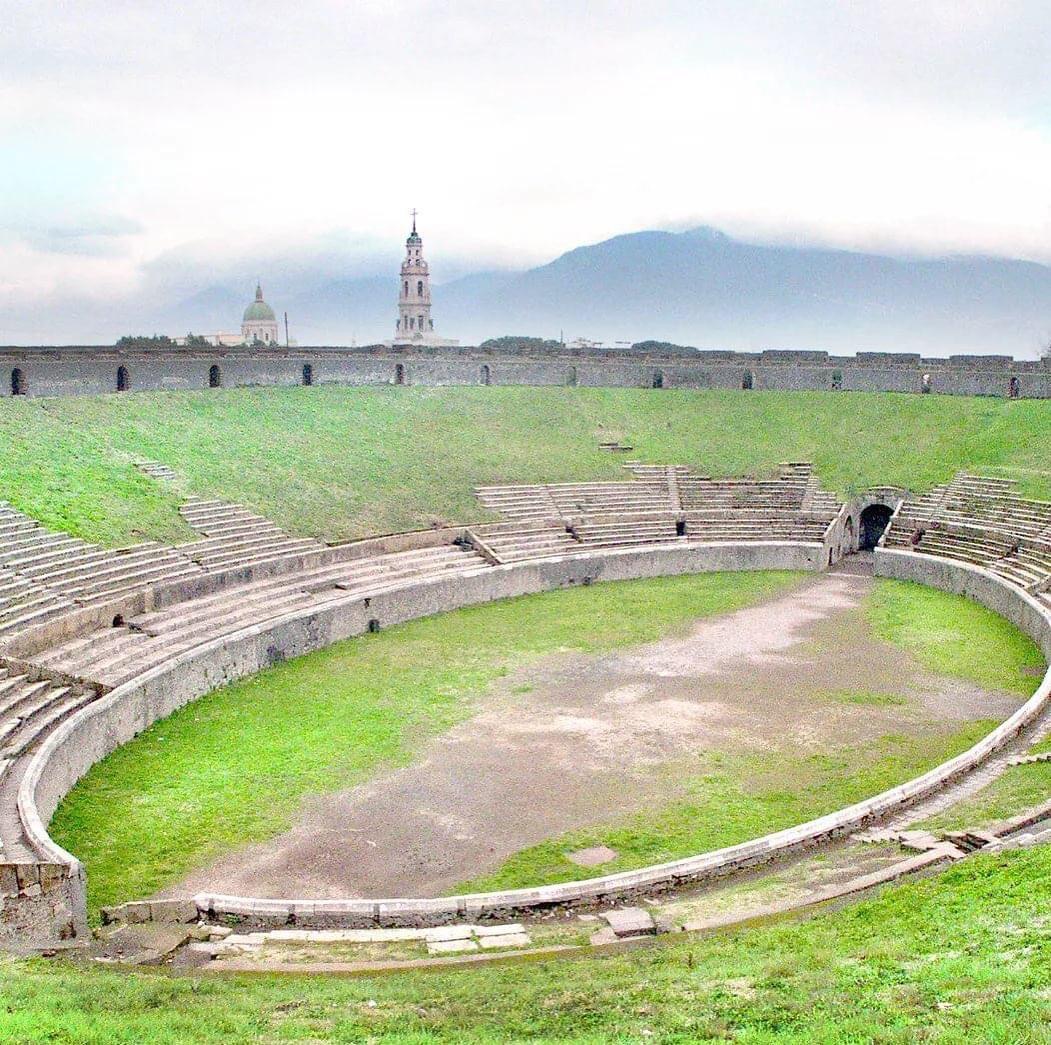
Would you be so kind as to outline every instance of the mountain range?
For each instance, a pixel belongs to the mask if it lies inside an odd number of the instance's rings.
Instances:
[[[581,336],[610,343],[651,339],[706,348],[754,350],[766,348],[822,349],[847,354],[857,351],[912,351],[932,355],[999,353],[1034,358],[1051,338],[1051,267],[1037,263],[989,256],[898,257],[844,250],[747,243],[705,226],[682,232],[642,231],[575,248],[544,265],[520,271],[479,272],[432,286],[436,332],[468,344],[507,334],[573,339]],[[265,294],[279,316],[287,309],[293,337],[302,345],[369,343],[391,336],[397,291],[396,260],[381,272],[343,279],[323,268],[285,280],[278,259],[263,270]],[[131,309],[112,334],[236,330],[250,291],[240,278],[213,283],[160,310]],[[441,245],[425,243],[433,271],[441,269]]]

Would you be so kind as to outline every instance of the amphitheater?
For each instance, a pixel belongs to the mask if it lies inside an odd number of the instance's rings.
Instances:
[[[91,766],[172,711],[230,681],[353,636],[464,606],[594,582],[720,571],[860,569],[968,596],[1015,624],[1051,658],[1051,503],[1024,499],[1009,480],[962,473],[922,495],[881,487],[844,501],[824,490],[808,462],[788,462],[767,478],[713,478],[684,466],[628,462],[624,480],[478,487],[478,503],[501,520],[439,527],[332,544],[296,536],[242,505],[214,499],[187,498],[179,512],[198,537],[173,547],[150,541],[112,550],[45,527],[7,503],[0,507],[0,945],[15,950],[49,950],[89,944],[85,873],[80,861],[49,838],[48,822],[62,799]],[[118,920],[237,925],[256,933],[445,931],[452,944],[459,924],[476,933],[553,911],[604,911],[615,937],[653,930],[635,904],[641,899],[736,875],[859,831],[891,831],[910,821],[906,813],[1017,757],[1048,728],[1049,674],[1033,695],[970,749],[916,778],[814,820],[737,845],[648,867],[553,885],[441,897],[338,897],[229,895],[211,889],[192,895],[129,902],[109,916]],[[1048,831],[1045,807],[1005,826],[999,834],[928,839],[874,880],[886,880],[960,858],[972,850],[1039,841]],[[176,477],[165,462],[139,461],[140,470],[162,485]]]

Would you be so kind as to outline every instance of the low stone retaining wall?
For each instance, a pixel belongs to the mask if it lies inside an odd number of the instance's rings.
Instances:
[[[318,609],[301,610],[205,643],[118,687],[64,722],[44,741],[27,768],[18,791],[18,814],[27,838],[42,860],[66,867],[77,936],[86,934],[83,869],[78,860],[50,839],[45,827],[61,800],[90,767],[157,720],[221,685],[256,673],[273,664],[366,632],[373,620],[381,627],[470,605],[593,582],[695,573],[769,569],[817,571],[823,567],[823,545],[786,542],[758,542],[595,550],[566,557],[496,566],[479,566],[464,573],[419,582],[365,599],[356,594]],[[58,926],[48,934],[34,933],[36,946],[51,946],[59,937]],[[0,946],[22,941],[0,923]]]

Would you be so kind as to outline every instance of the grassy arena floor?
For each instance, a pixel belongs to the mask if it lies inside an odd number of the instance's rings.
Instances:
[[[421,741],[469,715],[487,686],[517,666],[557,650],[598,652],[646,642],[687,626],[692,620],[756,603],[800,583],[803,574],[770,573],[720,574],[603,584],[502,601],[415,621],[351,640],[283,664],[203,698],[156,725],[93,768],[61,805],[51,826],[54,838],[86,862],[91,907],[149,894],[242,843],[270,837],[289,827],[304,795],[348,788],[382,769],[407,762]]]
[[[902,484],[918,490],[946,480],[961,467],[1016,478],[1034,496],[1051,496],[1051,404],[1039,401],[862,393],[700,392],[603,389],[320,387],[132,394],[60,399],[0,399],[0,496],[50,525],[114,545],[144,536],[171,540],[189,537],[175,513],[178,495],[136,472],[131,461],[140,456],[169,463],[186,477],[186,489],[198,494],[244,501],[296,532],[342,538],[428,525],[434,519],[461,521],[482,516],[470,490],[476,483],[575,480],[623,477],[620,458],[597,450],[598,439],[620,437],[635,446],[633,457],[656,463],[683,462],[715,475],[768,470],[784,459],[813,460],[824,482],[841,494],[878,484]]]
[[[289,826],[304,796],[351,787],[370,775],[410,760],[421,740],[468,716],[489,684],[522,664],[556,651],[596,652],[640,644],[682,630],[698,618],[755,604],[799,582],[800,574],[759,573],[711,575],[609,583],[498,602],[409,623],[307,655],[205,697],[156,725],[94,768],[60,806],[51,828],[55,839],[86,862],[92,907],[150,894],[241,844],[274,836]],[[699,762],[687,799],[620,822],[563,837],[523,851],[471,888],[514,887],[586,876],[563,853],[589,844],[608,844],[621,856],[601,874],[717,848],[808,819],[889,787],[963,750],[991,727],[991,722],[971,722],[948,731],[917,736],[891,735],[864,747],[777,759],[713,752]],[[882,636],[909,649],[938,644],[937,671],[1024,694],[1036,686],[1025,670],[1043,662],[1037,649],[1008,623],[962,598],[883,580],[870,600],[869,613]]]

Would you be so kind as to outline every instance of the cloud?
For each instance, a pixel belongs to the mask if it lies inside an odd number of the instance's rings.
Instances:
[[[15,274],[0,255],[0,282],[38,301],[74,272],[92,295],[176,294],[209,277],[252,280],[273,259],[296,265],[330,264],[332,278],[347,278],[397,257],[412,205],[418,207],[435,274],[444,280],[474,267],[526,267],[582,243],[638,228],[710,223],[749,238],[911,252],[980,251],[1051,261],[1051,221],[1045,184],[1051,149],[1045,102],[1051,51],[1051,7],[1042,1],[940,0],[831,4],[824,0],[669,0],[652,6],[597,0],[523,0],[513,5],[467,0],[302,0],[293,13],[278,0],[216,5],[214,1],[40,0],[4,10],[7,32],[20,46],[5,49],[0,202],[0,225],[19,230],[34,262]],[[91,231],[92,215],[122,215],[129,231]]]

